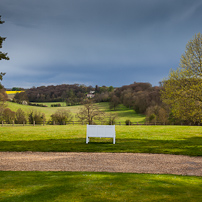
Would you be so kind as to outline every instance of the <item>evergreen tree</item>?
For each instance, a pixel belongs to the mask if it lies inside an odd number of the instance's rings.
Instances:
[[[8,58],[7,53],[4,53],[0,51],[0,60],[5,59],[5,60],[9,60],[9,56]],[[6,38],[5,37],[1,37],[0,35],[0,48],[2,48],[2,44],[4,40],[5,41]],[[1,72],[0,75],[0,80],[2,80],[4,75],[6,74]],[[5,21],[1,21],[1,15],[0,18],[0,24],[3,24],[4,22]]]

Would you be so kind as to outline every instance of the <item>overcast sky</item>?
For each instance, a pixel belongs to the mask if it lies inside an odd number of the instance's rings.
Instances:
[[[6,88],[15,87],[23,87],[28,88],[33,86],[65,84],[72,84],[76,83],[95,86],[96,84],[100,86],[104,85],[117,87],[130,84],[134,82],[148,82],[154,85],[158,85],[159,81],[168,76],[170,68],[176,69],[179,65],[181,55],[184,53],[187,42],[192,39],[194,35],[202,31],[202,0],[0,0],[0,14],[5,22],[0,28],[0,36],[6,36],[7,38],[1,51],[9,53],[10,61],[0,60],[0,72],[6,72],[2,83]]]

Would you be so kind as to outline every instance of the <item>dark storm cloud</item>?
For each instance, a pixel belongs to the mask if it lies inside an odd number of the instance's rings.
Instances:
[[[66,83],[82,83],[96,85],[112,85],[119,86],[137,81],[150,82],[156,85],[161,80],[168,75],[170,68],[175,68],[178,66],[181,54],[184,52],[186,43],[197,33],[202,31],[201,23],[202,17],[201,11],[202,7],[202,0],[197,0],[193,1],[187,0],[102,0],[37,0],[33,1],[23,0],[0,0],[0,14],[6,23],[0,26],[0,36],[8,36],[3,46],[4,51],[9,53],[11,60],[1,62],[2,71],[7,72],[3,84],[8,87],[17,86],[33,86]]]

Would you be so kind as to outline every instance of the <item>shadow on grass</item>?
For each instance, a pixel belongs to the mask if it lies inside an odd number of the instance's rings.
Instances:
[[[152,153],[173,154],[177,154],[195,156],[202,156],[202,137],[192,137],[187,139],[179,140],[161,140],[139,139],[122,139],[116,138],[116,145],[112,144],[112,139],[105,138],[99,139],[101,138],[91,138],[89,144],[85,144],[85,138],[65,139],[53,139],[43,140],[21,141],[0,141],[0,151],[30,151],[53,152],[120,152],[143,153]]]
[[[48,201],[46,202],[55,201],[133,201],[135,197],[137,201],[199,201],[202,199],[201,191],[202,182],[200,177],[165,175],[134,174],[112,173],[101,173],[79,172],[0,172],[0,185],[3,185],[1,190],[3,194],[1,201],[5,202],[10,201]]]

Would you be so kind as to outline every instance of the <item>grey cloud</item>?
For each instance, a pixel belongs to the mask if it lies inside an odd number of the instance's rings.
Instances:
[[[109,83],[118,85],[122,85],[126,80],[131,82],[139,80],[151,82],[157,84],[163,77],[167,76],[169,69],[177,67],[182,53],[185,49],[185,45],[195,33],[202,32],[201,22],[202,14],[201,12],[202,4],[201,0],[192,1],[188,0],[119,0],[42,0],[29,1],[25,0],[0,0],[0,13],[6,22],[5,24],[0,26],[0,35],[8,36],[3,46],[4,50],[9,53],[11,60],[3,62],[2,69],[8,73],[4,80],[5,85],[9,85],[12,76],[16,75],[16,82],[22,82],[17,75],[23,75],[28,78],[31,86],[35,79],[39,83],[51,83],[53,79],[55,83],[59,83],[65,79],[72,83],[77,82],[94,83]],[[111,80],[108,75],[104,81],[103,76],[109,72],[113,77]],[[59,72],[55,71],[56,66]],[[34,79],[30,79],[33,74]]]

